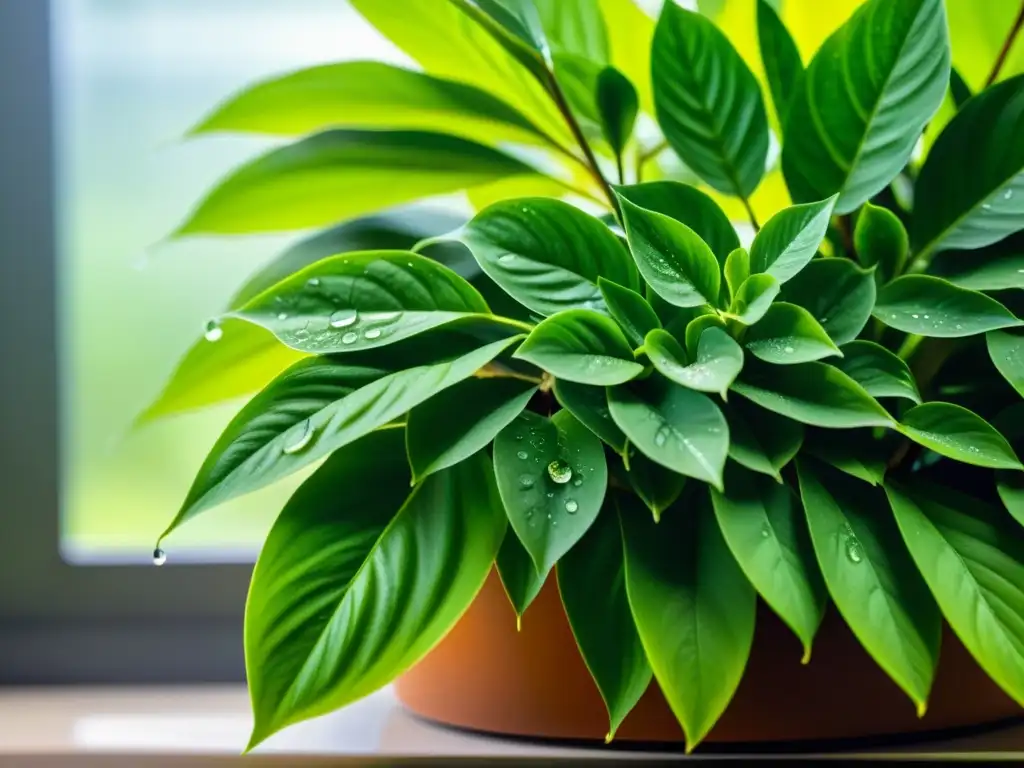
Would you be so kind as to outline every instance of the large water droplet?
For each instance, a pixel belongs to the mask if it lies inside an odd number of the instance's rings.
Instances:
[[[560,459],[556,459],[548,464],[547,470],[549,476],[553,482],[560,484],[568,483],[572,478],[572,469],[566,461]]]
[[[848,535],[845,546],[847,556],[850,561],[856,564],[861,562],[863,558],[863,547],[854,535]]]
[[[380,329],[375,328],[367,330],[364,334],[364,337],[369,340],[376,339],[380,337],[382,333]]]
[[[283,453],[289,455],[297,454],[306,448],[312,441],[314,434],[314,429],[308,418],[302,424],[301,430],[286,443],[282,449]]]
[[[522,460],[524,460],[528,459],[528,454],[525,450],[521,450],[517,452],[517,457]]]
[[[520,487],[523,489],[530,489],[534,487],[535,481],[533,477],[529,475],[524,474],[520,476],[519,481]]]
[[[346,345],[352,344],[356,342],[358,338],[358,334],[354,332],[347,332],[342,338],[342,343]]]
[[[158,547],[154,549],[152,558],[154,566],[161,566],[166,563],[167,557],[165,551]]]
[[[216,319],[211,319],[206,323],[204,337],[208,342],[215,342],[220,340],[223,335],[223,330]]]
[[[566,512],[571,515],[577,513],[578,509],[578,503],[574,500],[570,499],[565,501],[565,506]]]
[[[358,315],[356,309],[347,308],[335,311],[329,318],[329,326],[336,329],[350,326],[356,322]]]

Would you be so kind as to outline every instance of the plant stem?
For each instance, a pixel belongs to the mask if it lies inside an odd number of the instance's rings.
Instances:
[[[984,87],[986,88],[993,84],[997,79],[1004,64],[1022,27],[1024,27],[1024,5],[1022,5],[1017,17],[1008,34],[993,66],[985,82]]]
[[[501,364],[493,362],[478,370],[474,375],[478,378],[509,378],[521,380],[533,383],[539,385],[543,385],[543,379],[527,375],[502,366]]]
[[[746,210],[749,219],[756,233],[761,229],[755,213],[747,197],[742,195],[741,199]]]
[[[617,151],[616,156],[616,165],[618,181],[619,185],[624,185],[625,183],[623,160],[622,153]]]

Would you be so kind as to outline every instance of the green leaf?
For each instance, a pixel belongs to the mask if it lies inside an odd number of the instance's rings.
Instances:
[[[608,407],[607,398],[604,387],[591,386],[560,379],[555,381],[554,392],[559,403],[597,436],[611,447],[619,454],[625,456],[627,448],[627,438],[613,421]]]
[[[980,291],[1000,290],[1018,288],[1024,288],[1024,249],[1019,253],[1005,253],[997,247],[991,247],[987,249],[976,250],[969,253],[949,251],[937,253],[929,265],[928,272],[960,287]]]
[[[832,431],[812,432],[804,443],[803,451],[847,474],[872,485],[879,485],[884,481],[887,468],[887,455],[882,441],[877,439],[867,430],[851,430],[843,435],[843,440],[836,440]]]
[[[983,504],[946,489],[906,488],[890,484],[886,489],[901,532],[915,562],[951,627],[987,674],[1018,703],[1024,705],[1024,566],[1024,538],[1019,527]]]
[[[864,388],[873,397],[895,397],[904,398],[920,404],[921,399],[914,376],[905,362],[886,348],[871,341],[857,340],[842,346],[843,358],[830,362],[849,376]]]
[[[802,306],[817,320],[835,343],[842,346],[856,339],[869,320],[876,301],[876,282],[871,270],[860,269],[853,261],[843,258],[815,259],[783,287],[782,296],[783,300]]]
[[[904,415],[898,428],[907,437],[939,454],[967,464],[998,469],[1023,469],[1012,448],[1002,435],[983,419],[967,409],[950,403],[930,402],[912,408]]]
[[[561,312],[536,326],[515,354],[516,357],[538,366],[559,378],[583,384],[606,386],[623,383],[634,378],[642,372],[643,366],[635,362],[627,340],[614,321],[604,315],[586,309],[574,309]]]
[[[633,0],[597,0],[606,23],[610,53],[610,62],[626,75],[638,89],[642,110],[646,113],[653,114],[653,100],[651,91],[650,72],[651,43],[655,23]],[[563,6],[565,0],[546,0]]]
[[[607,479],[607,466],[601,442],[567,411],[559,411],[550,420],[526,410],[496,437],[494,443],[494,467],[501,499],[513,529],[534,562],[538,574],[545,574],[583,536],[596,518],[605,498]]]
[[[907,232],[899,218],[886,208],[879,207],[866,202],[858,215],[853,237],[854,245],[858,259],[866,267],[877,267],[881,283],[885,283],[902,273],[909,249],[909,240]]]
[[[901,277],[885,285],[879,292],[873,315],[889,326],[905,332],[924,336],[950,338],[971,336],[993,330],[1017,326],[1022,322],[1000,303],[981,293],[958,287],[937,277],[915,274]]]
[[[175,234],[179,236],[201,234],[223,234],[293,230],[327,224],[424,197],[460,191],[505,178],[535,175],[536,171],[520,161],[488,147],[457,137],[427,132],[330,130],[273,150],[240,167],[219,183],[204,199]]]
[[[810,661],[812,642],[824,614],[827,596],[804,519],[796,496],[790,488],[736,466],[731,466],[726,473],[726,493],[712,491],[713,505],[722,534],[737,562],[750,582],[769,605],[797,635],[804,647],[802,663]]]
[[[567,203],[546,198],[525,198],[497,203],[488,207],[463,227],[428,242],[457,241],[468,247],[486,274],[511,296],[528,308],[545,317],[573,307],[604,308],[597,282],[599,275],[633,289],[640,287],[636,271],[625,248],[604,224]]]
[[[770,306],[764,317],[749,329],[744,337],[744,346],[755,356],[767,362],[777,364],[795,364],[807,362],[834,355],[843,356],[825,331],[805,308],[784,302],[776,302]]]
[[[605,702],[609,716],[609,730],[605,742],[611,742],[615,732],[649,686],[652,672],[632,616],[626,592],[622,533],[614,501],[609,500],[591,528],[557,565],[558,585],[568,621],[582,656]]]
[[[440,391],[471,376],[521,337],[497,341],[448,361],[414,367],[385,375],[387,371],[360,363],[355,357],[320,357],[298,363],[265,388],[229,424],[202,465],[178,514],[161,537],[165,537],[182,523],[209,508],[267,485],[311,464],[392,421]]]
[[[955,66],[950,70],[950,94],[958,112],[973,95],[970,87]]]
[[[678,499],[686,484],[685,477],[650,460],[643,453],[635,452],[629,458],[628,478],[631,486],[638,496],[651,511],[654,521],[659,521],[663,511],[668,508]]]
[[[716,314],[705,314],[695,318],[686,325],[684,335],[687,355],[692,358],[696,358],[699,353],[699,342],[706,331],[715,328],[726,331],[726,322]]]
[[[781,284],[796,276],[811,261],[824,239],[835,202],[835,196],[825,200],[785,208],[774,215],[756,235],[750,249],[750,268],[753,273],[766,273],[776,277]]]
[[[537,388],[533,383],[512,378],[470,378],[444,390],[410,411],[407,419],[406,446],[414,482],[419,482],[428,475],[458,463],[486,447],[494,437],[524,410]]]
[[[609,48],[608,31],[597,0],[533,0],[552,50],[556,53],[567,53],[583,56],[595,62],[603,63],[609,60]]]
[[[851,18],[825,41],[812,60],[792,100],[783,139],[782,166],[793,200],[802,203],[840,193],[834,212],[848,214],[887,186],[910,159],[915,143],[945,97],[951,67],[945,9],[942,0],[870,0],[855,11]]]
[[[729,292],[731,301],[737,295],[741,286],[750,276],[750,262],[748,252],[743,248],[737,248],[730,252],[724,264],[723,271]]]
[[[720,328],[712,327],[704,330],[699,339],[696,359],[690,364],[684,349],[669,332],[658,329],[653,330],[645,337],[645,350],[656,370],[668,379],[690,389],[718,394],[725,397],[728,389],[743,367],[743,351],[731,336]]]
[[[797,91],[804,74],[803,64],[794,40],[770,3],[765,0],[757,0],[757,30],[760,53],[775,110],[781,125],[785,125],[792,96]]]
[[[720,192],[746,198],[754,191],[765,171],[769,137],[765,108],[756,79],[728,39],[710,20],[697,13],[685,10],[674,2],[666,2],[663,6],[653,39],[651,73],[658,121],[668,142],[687,166],[703,180]]]
[[[672,305],[684,308],[717,303],[721,281],[720,266],[711,250],[694,230],[682,223],[663,214],[637,206],[619,193],[625,229],[630,249],[641,274],[654,291]]]
[[[745,325],[753,325],[763,318],[771,307],[781,288],[779,281],[770,274],[752,274],[740,285],[730,305],[729,314],[735,317],[737,321]]]
[[[484,143],[514,142],[546,145],[551,141],[522,114],[486,91],[461,83],[375,61],[347,61],[312,67],[262,81],[236,94],[220,105],[189,133],[193,135],[224,131],[257,133],[296,137],[332,128],[342,128],[435,131],[454,134]]]
[[[1019,75],[988,88],[967,103],[946,127],[932,148],[915,185],[915,213],[911,222],[911,240],[918,255],[926,256],[937,250],[954,248],[973,249],[994,243],[1024,227],[1024,144],[1020,140],[1024,127],[1024,75]]]
[[[987,348],[992,361],[995,366],[1006,380],[1020,394],[1024,397],[1024,336],[1018,333],[1003,331],[991,331],[986,336]]]
[[[529,69],[540,74],[544,73],[543,61],[550,61],[550,49],[540,17],[533,0],[449,0],[480,24],[511,54]]]
[[[486,454],[479,454],[457,466],[431,476],[409,494],[401,430],[391,429],[367,436],[335,454],[296,492],[271,529],[254,571],[246,608],[245,644],[247,672],[255,719],[250,748],[289,724],[335,710],[382,687],[421,659],[453,626],[477,594],[489,572],[506,527]]]
[[[685,732],[687,752],[693,749],[708,733],[728,705],[742,677],[754,637],[756,594],[726,545],[709,504],[703,495],[698,501],[684,496],[657,525],[635,507],[625,507],[620,510],[625,542],[625,579],[629,603],[641,641],[661,690]]]
[[[893,426],[893,421],[886,410],[850,377],[832,366],[817,362],[812,362],[794,366],[780,366],[747,364],[732,389],[761,407],[805,424],[837,429],[876,426]]]
[[[597,81],[596,102],[601,121],[603,135],[615,154],[620,156],[632,135],[639,109],[638,93],[630,81],[614,67],[607,66],[599,72]]]
[[[608,390],[609,407],[613,419],[635,446],[650,459],[680,474],[702,480],[720,488],[729,442],[728,426],[719,408],[707,396],[659,378],[653,377],[630,387],[616,387]]]
[[[605,304],[612,317],[621,327],[632,346],[639,347],[644,343],[645,336],[652,330],[660,328],[661,324],[654,310],[639,293],[599,276],[598,285]]]
[[[1019,524],[1024,525],[1024,474],[1014,470],[999,470],[995,472],[997,493],[1005,508]]]
[[[616,187],[617,194],[639,207],[665,215],[689,227],[709,246],[720,264],[724,264],[728,254],[741,246],[738,236],[728,217],[711,197],[693,186],[679,182],[666,180]]]
[[[941,637],[941,616],[904,546],[898,529],[885,507],[885,497],[880,491],[819,464],[801,459],[798,463],[800,489],[815,552],[829,592],[841,615],[861,644],[878,664],[916,704],[919,717],[924,715],[937,664]]]
[[[506,532],[504,539],[496,557],[495,565],[503,585],[515,612],[517,620],[517,629],[521,628],[521,620],[529,606],[540,592],[546,581],[549,571],[539,573],[530,555],[526,550],[511,526]]]
[[[783,482],[779,471],[794,458],[800,449],[804,439],[804,429],[801,424],[740,400],[733,400],[725,411],[730,432],[729,458],[748,469],[770,476],[778,482]]]

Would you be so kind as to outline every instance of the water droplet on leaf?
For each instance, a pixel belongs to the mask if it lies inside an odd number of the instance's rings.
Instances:
[[[354,332],[347,332],[342,338],[342,343],[346,345],[352,344],[356,342],[358,338],[358,334]]]
[[[165,551],[160,548],[154,548],[152,559],[155,566],[161,566],[165,564],[167,559]]]
[[[204,337],[209,342],[215,342],[220,340],[223,335],[223,330],[216,319],[211,319],[206,323]]]
[[[380,329],[373,328],[368,330],[364,333],[364,337],[369,340],[372,340],[380,337],[382,333]]]
[[[528,459],[528,453],[522,450],[517,452],[517,456],[519,459],[524,460]]]
[[[783,351],[787,354],[791,354],[795,352],[795,349],[791,346],[785,346]]]
[[[527,489],[533,488],[535,481],[533,477],[525,474],[520,476],[519,483],[521,488]]]
[[[578,503],[574,500],[570,499],[565,502],[565,509],[568,514],[576,514],[578,510]]]
[[[861,562],[863,558],[863,550],[862,546],[855,536],[849,535],[847,538],[845,547],[847,556],[850,561],[856,564]]]
[[[331,328],[337,329],[349,326],[353,324],[357,321],[358,315],[355,309],[348,308],[335,311],[329,318],[329,324]]]
[[[569,482],[572,478],[572,469],[566,461],[560,459],[556,459],[548,464],[547,471],[552,481],[559,484],[564,484]]]
[[[277,318],[279,321],[283,321],[288,319],[288,314],[285,312],[282,312],[278,313]]]
[[[313,277],[308,280],[306,284],[306,289],[314,290],[320,287],[321,283],[320,278]]]
[[[314,435],[314,429],[309,419],[306,419],[302,424],[299,432],[286,443],[282,449],[282,453],[289,455],[297,454],[306,448],[311,442]]]

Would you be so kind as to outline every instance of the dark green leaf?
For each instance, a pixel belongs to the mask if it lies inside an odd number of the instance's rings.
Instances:
[[[842,348],[843,358],[830,363],[857,381],[872,397],[898,397],[907,399],[920,404],[921,399],[914,376],[905,362],[887,349],[871,341],[858,340],[845,344]]]
[[[872,435],[869,430],[851,430],[843,434],[842,440],[836,440],[834,433],[827,431],[812,431],[804,443],[802,451],[848,474],[872,485],[879,485],[884,481],[888,456],[883,442]]]
[[[800,449],[804,439],[804,429],[801,424],[754,405],[748,404],[741,399],[730,402],[726,412],[730,435],[729,458],[748,469],[770,476],[778,482],[782,481],[780,470],[792,460]]]
[[[953,67],[950,72],[950,92],[957,110],[961,109],[965,104],[973,95],[969,85],[965,81],[957,69]]]
[[[1005,508],[1019,524],[1024,525],[1024,474],[1016,470],[999,470],[995,472],[997,493]]]
[[[760,52],[772,99],[780,125],[785,125],[791,99],[804,75],[804,70],[798,49],[792,37],[770,3],[765,0],[757,0],[757,31]]]
[[[653,290],[670,304],[685,308],[718,303],[721,279],[720,266],[710,248],[693,229],[669,216],[637,206],[624,196],[619,195],[628,243],[640,272]]]
[[[633,444],[650,459],[678,473],[721,487],[723,470],[729,443],[728,426],[719,408],[707,396],[659,378],[652,377],[631,387],[616,387],[608,390],[609,407],[613,419]]]
[[[711,327],[704,330],[698,341],[696,359],[690,364],[684,349],[672,335],[665,331],[656,329],[648,333],[644,346],[649,359],[657,371],[670,380],[685,387],[698,391],[715,393],[725,397],[728,389],[743,367],[743,351],[733,338],[720,328]]]
[[[827,596],[797,497],[790,488],[736,466],[730,466],[726,473],[726,493],[712,492],[714,509],[723,536],[736,560],[755,589],[801,640],[804,648],[803,663],[810,661],[812,641],[824,614]]]
[[[524,547],[513,529],[509,527],[496,557],[495,564],[500,578],[516,615],[518,629],[521,625],[522,618],[529,606],[538,595],[548,576],[549,570],[539,574],[530,555]]]
[[[930,402],[912,408],[904,415],[898,428],[902,433],[916,442],[940,454],[964,463],[998,469],[1023,469],[1010,445],[1002,435],[983,419],[967,409],[950,403]]]
[[[981,293],[958,287],[937,277],[915,274],[901,277],[884,286],[879,292],[873,314],[887,325],[902,331],[924,336],[949,338],[970,336],[998,329],[1017,326],[1022,323],[999,302]]]
[[[856,253],[860,263],[867,267],[877,267],[880,282],[884,284],[902,273],[909,249],[909,240],[907,232],[899,218],[886,208],[878,207],[867,201],[859,213],[853,235]]]
[[[776,277],[781,284],[797,275],[812,259],[824,239],[835,202],[835,196],[822,201],[794,206],[781,210],[772,217],[756,235],[750,249],[750,268],[752,273],[766,273]]]
[[[651,330],[660,328],[661,324],[654,310],[639,293],[599,276],[598,285],[605,304],[609,312],[625,333],[632,346],[639,347],[644,343],[644,338]]]
[[[777,364],[797,364],[842,354],[823,329],[807,310],[802,307],[784,302],[776,302],[770,306],[764,317],[749,329],[743,338],[745,347],[755,356],[767,362]]]
[[[601,110],[598,101],[599,78],[603,69],[602,65],[579,55],[561,53],[554,56],[554,75],[587,141],[595,142],[604,139]]]
[[[916,704],[919,716],[924,716],[938,659],[941,636],[941,616],[902,541],[899,531],[886,507],[884,493],[817,463],[801,459],[798,463],[800,489],[815,552],[831,596],[844,619],[860,642],[878,664]]]
[[[605,497],[607,481],[607,467],[603,448],[599,440],[567,411],[560,411],[550,420],[526,410],[496,437],[494,443],[494,466],[502,502],[512,527],[533,561],[539,574],[545,574],[583,536],[597,516]]]
[[[604,137],[616,155],[621,155],[632,134],[639,108],[638,94],[630,81],[614,67],[607,66],[598,74],[596,100]]]
[[[635,361],[627,340],[614,321],[604,315],[589,310],[579,309],[561,312],[536,326],[515,354],[517,358],[533,363],[559,378],[584,384],[607,386],[624,383],[636,377],[644,368]]]
[[[672,505],[681,494],[686,483],[685,477],[650,460],[643,453],[635,452],[630,457],[628,478],[634,491],[651,511],[655,521],[659,521],[663,511]]]
[[[623,543],[616,506],[613,500],[609,500],[591,528],[575,547],[557,565],[558,584],[566,615],[582,656],[599,690],[608,710],[610,724],[606,742],[610,742],[620,724],[633,708],[650,684],[652,672],[632,616],[626,592]]]
[[[723,270],[730,296],[730,301],[736,296],[741,286],[750,277],[750,262],[748,252],[743,248],[737,248],[730,252],[725,262]]]
[[[621,455],[625,455],[627,448],[627,438],[612,420],[604,387],[591,386],[559,379],[554,384],[554,393],[559,403],[596,435]]]
[[[401,430],[391,429],[369,435],[334,454],[296,493],[274,523],[254,571],[246,609],[245,645],[247,671],[255,718],[250,748],[287,725],[331,711],[377,690],[416,663],[448,632],[472,601],[489,573],[506,527],[486,454],[479,454],[457,466],[431,476],[409,494]]]
[[[779,281],[771,275],[761,273],[749,276],[739,287],[731,303],[729,312],[736,320],[745,325],[752,325],[762,319],[771,307],[781,288]]]
[[[699,343],[705,332],[710,329],[715,328],[726,331],[726,322],[716,314],[705,314],[695,318],[686,325],[684,335],[687,355],[691,358],[696,358],[699,353]]]
[[[661,690],[685,732],[687,751],[692,750],[709,732],[728,705],[742,677],[754,637],[756,594],[736,562],[723,538],[706,497],[695,499],[688,493],[656,525],[642,509],[624,506],[620,511],[625,539],[625,576],[628,599],[640,638]]]
[[[887,186],[906,164],[923,129],[945,98],[950,68],[950,54],[945,11],[942,0],[870,0],[855,11],[851,18],[825,41],[812,60],[792,100],[783,141],[782,166],[790,192],[796,202],[806,202],[839,193],[834,212],[842,214],[850,213]]]
[[[1024,249],[1019,253],[1004,253],[996,246],[986,249],[976,250],[968,253],[949,251],[937,253],[929,265],[928,272],[944,279],[960,287],[979,291],[1000,290],[1018,288],[1024,288]]]
[[[1006,380],[1020,394],[1024,397],[1024,337],[1020,333],[1003,331],[991,331],[986,336],[987,346],[992,362]]]
[[[550,46],[555,53],[567,53],[583,56],[595,62],[606,63],[610,57],[608,31],[597,0],[533,0],[538,12]]]
[[[768,124],[760,89],[754,76],[727,38],[708,18],[682,8],[674,2],[666,2],[663,6],[652,44],[652,80],[658,121],[667,140],[686,165],[711,186],[724,193],[747,198],[754,191],[764,173],[769,143]]]
[[[821,325],[836,344],[844,345],[856,338],[870,319],[876,300],[876,283],[871,271],[858,268],[851,260],[843,258],[815,259],[783,287],[782,296],[783,300],[805,307]]]
[[[470,378],[444,390],[409,412],[406,431],[407,451],[414,482],[419,482],[427,475],[458,463],[486,447],[496,435],[522,412],[537,389],[533,383],[512,378]]]

